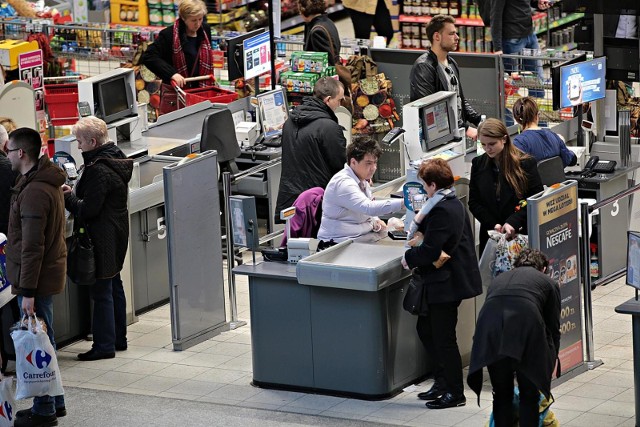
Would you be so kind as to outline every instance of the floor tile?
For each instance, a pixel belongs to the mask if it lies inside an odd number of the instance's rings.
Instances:
[[[567,426],[583,427],[588,426],[617,426],[628,420],[627,418],[615,416],[611,416],[587,412],[562,425]]]
[[[189,365],[207,367],[213,368],[214,367],[218,367],[226,362],[230,361],[232,358],[231,356],[210,354],[202,353],[194,353],[189,356],[181,361],[181,363]]]
[[[166,390],[167,393],[174,393],[186,395],[197,396],[203,396],[209,394],[218,389],[226,385],[224,384],[211,382],[192,380],[187,380],[179,384]]]
[[[320,411],[331,409],[333,410],[335,406],[346,401],[345,398],[330,396],[308,394],[286,405],[286,407],[296,407],[312,409],[316,409]]]
[[[122,372],[115,372],[107,372],[95,378],[94,378],[87,382],[93,384],[98,384],[112,386],[120,386],[125,387],[144,378],[144,376],[139,374],[128,373]]]
[[[261,389],[261,391],[255,395],[250,397],[246,400],[250,402],[263,403],[277,405],[281,406],[286,405],[304,396],[304,393],[293,392],[281,390],[273,390]]]
[[[198,353],[196,353],[189,351],[175,351],[167,349],[161,348],[163,349],[157,349],[142,356],[141,359],[151,361],[157,362],[174,363],[181,363],[186,359]]]
[[[147,390],[153,390],[157,393],[167,390],[186,381],[182,378],[172,378],[153,376],[146,376],[133,383],[129,384],[129,388],[133,388]]]
[[[199,380],[206,381],[220,382],[221,383],[230,384],[236,381],[241,378],[245,377],[246,373],[241,371],[237,371],[214,368],[211,368],[199,375]]]
[[[589,383],[585,383],[566,393],[565,395],[568,395],[580,397],[594,397],[600,399],[609,400],[626,390],[625,387],[608,386],[591,382]]]
[[[151,375],[172,365],[168,363],[156,362],[145,360],[129,360],[128,363],[121,365],[114,369],[115,371],[124,372],[135,373],[145,375]]]
[[[163,377],[176,378],[182,378],[186,380],[191,379],[198,377],[209,369],[205,367],[193,366],[177,364],[170,364],[165,368],[160,370],[154,373],[154,375]]]
[[[608,415],[623,417],[627,418],[635,416],[635,407],[627,402],[608,401],[590,410],[592,413]]]
[[[605,402],[605,400],[601,399],[588,398],[572,396],[568,395],[564,395],[556,401],[552,406],[563,409],[575,410],[584,412],[588,411]]]
[[[261,390],[255,387],[249,385],[243,386],[237,385],[227,384],[219,388],[206,395],[209,396],[218,397],[241,401],[245,400],[261,392]]]

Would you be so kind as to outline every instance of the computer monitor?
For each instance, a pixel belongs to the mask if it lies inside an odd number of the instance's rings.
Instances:
[[[135,101],[127,82],[126,75],[120,75],[100,82],[93,87],[97,92],[97,98],[94,94],[94,99],[97,99],[99,107],[99,115],[108,124],[123,118],[134,115],[134,105]]]
[[[281,88],[265,92],[257,95],[259,117],[261,125],[261,129],[265,139],[281,134],[284,124],[289,116],[287,98],[284,90]]]
[[[624,39],[620,38],[604,37],[603,42],[604,55],[607,59],[606,79],[611,80],[619,80],[629,82],[636,82],[640,81],[640,41],[637,39]]]
[[[451,102],[451,97],[445,97],[445,98],[426,105],[420,108],[420,114],[422,131],[420,140],[423,151],[426,152],[439,146],[444,145],[452,141],[457,128],[457,119],[454,110],[455,106]]]
[[[215,110],[204,119],[202,128],[200,149],[202,153],[208,150],[216,150],[221,173],[227,171],[233,174],[238,173],[238,169],[235,160],[241,153],[237,140],[235,132],[235,127],[231,112],[227,107],[222,109]]]
[[[586,61],[587,59],[586,52],[571,59],[562,62],[556,65],[552,66],[551,70],[552,86],[552,108],[556,111],[560,109],[560,92],[561,80],[560,71],[561,67],[577,63]]]
[[[640,290],[640,232],[632,231],[628,231],[627,260],[626,280],[626,284]]]
[[[425,154],[441,146],[454,141],[460,141],[460,136],[458,128],[458,117],[457,113],[458,107],[456,92],[442,91],[403,105],[403,127],[405,131],[404,143],[406,147],[406,160],[415,161],[423,158]]]
[[[227,42],[227,52],[228,74],[228,80],[235,80],[244,76],[244,70],[245,66],[244,64],[243,41],[253,37],[266,31],[262,28],[228,39]]]
[[[560,67],[560,107],[563,108],[579,105],[583,103],[605,98],[606,92],[606,58],[602,57],[591,60]]]
[[[264,32],[250,38],[243,40],[243,52],[244,74],[245,79],[249,79],[257,77],[262,74],[271,71],[271,40],[269,32]]]

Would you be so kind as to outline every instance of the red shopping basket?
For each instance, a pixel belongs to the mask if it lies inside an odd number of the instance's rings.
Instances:
[[[239,98],[236,92],[221,89],[215,85],[215,79],[213,75],[188,78],[184,80],[188,82],[203,80],[210,80],[211,86],[188,89],[183,89],[178,87],[172,82],[173,89],[170,89],[169,85],[163,84],[162,88],[161,99],[160,114],[165,114],[172,111],[206,101],[217,103],[229,103]]]
[[[44,85],[44,100],[50,121],[53,126],[72,125],[76,123],[79,119],[78,112],[78,83],[69,83]]]

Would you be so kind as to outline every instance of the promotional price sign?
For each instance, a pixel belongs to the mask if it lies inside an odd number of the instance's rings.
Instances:
[[[34,90],[36,117],[38,121],[39,130],[43,137],[43,148],[44,146],[44,133],[47,127],[45,114],[44,101],[44,82],[43,57],[42,50],[38,49],[30,52],[23,53],[18,55],[19,73],[20,80],[32,86]]]
[[[583,364],[582,322],[582,313],[579,258],[579,238],[577,181],[569,181],[546,193],[540,193],[528,199],[528,226],[530,247],[541,250],[549,259],[548,275],[558,283],[561,293],[561,317],[560,324],[561,336],[559,357],[563,374]]]

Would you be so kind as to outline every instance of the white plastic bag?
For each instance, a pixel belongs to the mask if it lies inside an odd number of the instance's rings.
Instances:
[[[14,342],[16,358],[16,368],[17,380],[16,399],[23,399],[31,397],[48,395],[53,396],[60,395],[64,393],[59,369],[55,352],[45,330],[44,323],[34,315],[20,322],[25,326],[14,330],[10,333]]]
[[[14,424],[15,411],[14,413],[15,404],[15,400],[13,386],[13,377],[3,377],[0,375],[1,378],[0,383],[0,427],[12,427]]]

